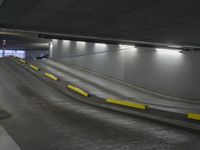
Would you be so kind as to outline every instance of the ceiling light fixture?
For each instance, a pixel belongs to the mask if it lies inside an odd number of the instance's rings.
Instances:
[[[179,47],[179,49],[183,47],[179,45],[170,45],[167,47],[172,48],[178,49]]]
[[[182,53],[181,54],[182,50],[180,49],[175,49],[161,48],[156,48],[156,51],[160,53],[170,54],[174,55],[172,54],[176,54],[181,55]]]
[[[95,47],[102,48],[106,48],[107,46],[107,44],[103,43],[95,43]]]
[[[174,52],[180,52],[182,50],[178,49],[173,49],[161,48],[156,48],[157,51],[161,51]]]
[[[133,45],[129,45],[119,44],[119,48],[122,49],[135,48],[137,48]]]
[[[75,41],[79,44],[81,44],[85,45],[87,43],[83,41]]]

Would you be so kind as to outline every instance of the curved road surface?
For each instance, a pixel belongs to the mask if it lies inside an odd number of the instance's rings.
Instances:
[[[151,121],[138,118],[96,107],[80,102],[53,88],[34,76],[32,74],[8,59],[0,59],[0,107],[6,110],[10,113],[10,117],[6,119],[0,120],[0,123],[7,131],[19,146],[23,150],[191,150],[199,150],[200,144],[200,134],[194,133]]]

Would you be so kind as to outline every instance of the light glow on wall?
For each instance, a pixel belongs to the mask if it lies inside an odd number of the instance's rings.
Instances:
[[[68,44],[71,42],[68,40],[63,40],[63,43]]]
[[[54,42],[57,42],[59,40],[57,39],[53,39]]]
[[[107,44],[103,43],[95,43],[95,47],[104,49],[107,48]]]
[[[179,49],[175,49],[161,48],[156,48],[156,52],[157,54],[161,54],[171,56],[181,56],[182,54],[181,52],[180,54],[181,50]]]
[[[49,44],[50,48],[54,47],[53,46],[53,43],[51,41]]]
[[[81,41],[77,41],[76,44],[82,46],[86,46],[86,42]]]
[[[81,50],[84,50],[86,47],[86,42],[82,41],[77,41],[76,44],[77,48]]]
[[[77,41],[77,44],[84,45],[86,45],[86,42],[82,41]]]
[[[130,49],[135,49],[137,48],[133,45],[128,45],[120,44],[119,47],[121,49],[127,49],[132,48]]]
[[[122,49],[133,48],[137,48],[133,45],[131,45],[119,44],[119,48]]]
[[[158,52],[162,52],[173,53],[179,53],[179,55],[181,50],[179,49],[174,49],[160,48],[156,48],[157,53]]]
[[[52,55],[53,51],[53,42],[50,42],[49,45],[49,57],[52,58],[52,57],[53,53]]]
[[[70,45],[70,41],[68,40],[63,40],[61,41],[64,47],[69,47]]]

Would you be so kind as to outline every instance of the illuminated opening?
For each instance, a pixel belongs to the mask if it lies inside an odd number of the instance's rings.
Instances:
[[[3,55],[3,50],[0,50],[0,57],[2,57],[9,56],[16,56],[21,58],[25,58],[25,51],[23,50],[5,50],[4,55],[4,56]]]

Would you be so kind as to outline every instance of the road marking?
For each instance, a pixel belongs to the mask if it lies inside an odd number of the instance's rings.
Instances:
[[[21,150],[17,144],[15,142],[6,131],[0,124],[0,150]]]

